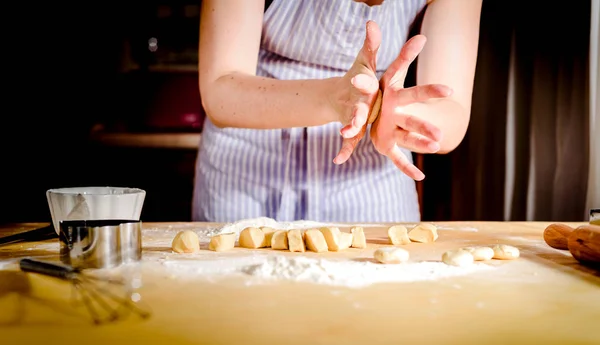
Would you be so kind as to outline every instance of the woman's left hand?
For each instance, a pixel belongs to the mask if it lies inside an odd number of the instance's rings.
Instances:
[[[377,151],[391,159],[394,164],[404,173],[415,180],[422,180],[425,176],[415,165],[411,163],[400,148],[403,147],[415,152],[428,153],[434,153],[439,150],[442,133],[440,129],[426,120],[406,112],[406,106],[413,104],[450,96],[453,91],[445,85],[433,84],[404,88],[405,79],[410,65],[422,50],[426,42],[425,35],[416,35],[406,42],[398,56],[381,78],[380,85],[383,92],[383,97],[380,115],[372,125],[370,133],[372,141]],[[355,134],[344,129],[340,132],[344,138],[344,144],[335,161],[339,164],[345,162],[351,155],[359,140],[352,140]]]

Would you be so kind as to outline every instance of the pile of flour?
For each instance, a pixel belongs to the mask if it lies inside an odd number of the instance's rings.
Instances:
[[[222,276],[240,275],[249,278],[248,284],[257,284],[278,281],[286,281],[299,282],[356,288],[360,288],[379,283],[428,281],[457,276],[465,275],[493,269],[494,268],[482,263],[475,263],[471,266],[463,267],[450,266],[440,262],[411,262],[400,264],[391,264],[387,265],[371,262],[369,258],[331,260],[327,259],[275,254],[229,257],[221,257],[215,260],[187,261],[165,261],[161,263],[173,274],[180,274],[186,277],[201,277],[211,280]]]
[[[259,264],[251,265],[240,268],[240,272],[264,279],[280,279],[301,282],[358,288],[378,283],[395,282],[410,282],[432,280],[466,274],[492,268],[484,264],[475,264],[466,268],[450,266],[440,262],[418,262],[384,265],[372,262],[364,261],[341,260],[337,261],[304,257],[273,256]]]

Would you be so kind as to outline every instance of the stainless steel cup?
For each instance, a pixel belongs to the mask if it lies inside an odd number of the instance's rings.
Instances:
[[[139,220],[143,206],[146,192],[138,188],[116,187],[95,187],[76,187],[51,189],[46,192],[49,207],[54,227],[57,234],[59,234],[61,221],[69,220],[117,220],[121,219],[130,220]]]
[[[112,268],[120,265],[140,261],[142,254],[142,237],[141,233],[142,223],[138,220],[78,220],[74,221],[60,221],[60,257],[62,262],[76,268],[82,269],[91,268]]]
[[[126,263],[137,261],[141,259],[141,226],[140,217],[145,197],[145,191],[138,188],[116,187],[96,187],[92,186],[51,189],[46,193],[54,227],[60,239],[61,247],[61,261],[76,268],[110,268]]]

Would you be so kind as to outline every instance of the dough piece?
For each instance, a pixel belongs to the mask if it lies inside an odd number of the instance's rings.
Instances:
[[[366,239],[363,228],[361,227],[353,227],[352,229],[351,227],[352,240],[351,247],[356,248],[366,248]]]
[[[214,251],[218,252],[230,250],[234,248],[236,237],[236,233],[226,233],[222,234],[216,235],[211,238],[208,249]]]
[[[273,235],[276,231],[276,229],[269,227],[261,227],[260,229],[263,231],[264,235],[264,242],[262,247],[264,248],[267,247],[271,247],[271,240]]]
[[[340,232],[339,236],[338,245],[338,250],[342,250],[350,248],[352,244],[353,240],[353,234],[348,232]]]
[[[286,250],[289,248],[288,244],[287,231],[285,230],[278,230],[273,233],[271,240],[271,248],[274,250]]]
[[[198,236],[195,232],[188,230],[177,233],[172,242],[172,250],[177,253],[193,253],[199,250],[199,240]]]
[[[413,228],[408,234],[409,239],[414,242],[427,243],[433,242],[437,240],[438,236],[437,231],[437,227],[431,224],[425,223],[421,223]]]
[[[367,124],[372,124],[377,118],[380,114],[381,107],[382,101],[382,94],[381,90],[378,90],[378,93],[375,101],[368,118]]]
[[[445,264],[453,266],[461,267],[473,264],[474,258],[472,254],[468,251],[461,249],[453,250],[445,252],[442,256],[442,260]]]
[[[379,262],[385,264],[395,264],[402,263],[408,261],[409,257],[409,252],[405,249],[394,247],[384,247],[377,249],[374,253],[374,259]]]
[[[245,248],[255,249],[264,247],[264,241],[265,237],[264,233],[261,229],[253,227],[249,227],[244,229],[240,232],[239,241],[239,246]]]
[[[517,259],[520,255],[519,249],[513,246],[503,244],[499,244],[492,247],[492,248],[494,252],[494,259],[506,260],[510,260]]]
[[[305,231],[305,239],[306,247],[309,251],[318,252],[316,253],[328,251],[328,246],[324,236],[322,232],[316,229],[309,229]]]
[[[304,240],[304,235],[302,231],[297,229],[292,229],[294,230],[289,230],[287,233],[287,238],[289,250],[291,252],[305,252],[306,250]]]
[[[340,235],[341,233],[338,227],[321,227],[319,230],[323,235],[328,247],[329,252],[330,251],[339,251],[340,249]]]
[[[394,225],[389,228],[387,232],[388,236],[389,239],[392,245],[403,245],[408,244],[411,242],[408,236],[407,232],[407,228],[401,225]]]
[[[460,249],[467,251],[471,253],[475,261],[487,261],[492,259],[494,255],[494,250],[490,247],[465,247]]]

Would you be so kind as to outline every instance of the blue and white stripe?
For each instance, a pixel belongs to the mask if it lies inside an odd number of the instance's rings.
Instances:
[[[270,217],[279,221],[306,220],[340,222],[414,222],[420,219],[415,182],[403,174],[385,157],[377,153],[367,135],[359,144],[349,161],[339,167],[331,162],[341,147],[340,124],[333,123],[319,127],[285,129],[281,130],[219,129],[206,118],[197,161],[193,203],[193,221],[229,222],[258,217]],[[343,75],[349,69],[362,45],[365,34],[364,25],[370,18],[378,23],[382,32],[382,44],[378,54],[378,77],[396,57],[407,38],[409,26],[425,5],[425,0],[385,0],[381,6],[371,6],[351,0],[274,0],[265,14],[257,75],[280,79],[320,79]]]

